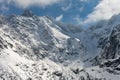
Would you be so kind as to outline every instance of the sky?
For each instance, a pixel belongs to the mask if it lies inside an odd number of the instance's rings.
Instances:
[[[53,17],[56,21],[60,21],[65,23],[69,23],[77,25],[82,24],[93,24],[101,20],[105,20],[109,19],[114,15],[116,15],[120,13],[120,0],[0,0],[0,14],[6,15],[17,14],[22,14],[23,11],[27,9],[31,10],[32,12],[38,16],[48,16]]]

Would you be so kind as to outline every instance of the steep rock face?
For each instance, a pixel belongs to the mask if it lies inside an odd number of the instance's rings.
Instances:
[[[26,9],[22,15],[23,16],[29,17],[33,17],[35,15],[31,12],[33,11],[27,10]]]
[[[120,53],[119,51],[120,47],[120,25],[117,25],[112,31],[112,32],[109,37],[107,43],[104,45],[103,50],[102,57],[106,59],[116,59],[114,58],[119,57]]]
[[[114,71],[114,70],[118,70],[119,71],[120,66],[119,68],[120,62],[120,50],[119,52],[120,48],[120,25],[119,24],[115,26],[114,27],[112,30],[110,35],[106,37],[99,40],[99,47],[101,47],[101,50],[99,56],[98,56],[93,60],[95,60],[95,64],[100,65],[100,67],[107,67],[113,69],[111,71],[115,72]]]
[[[97,47],[99,50],[97,55],[91,60],[89,61],[92,62],[93,67],[89,67],[88,69],[85,69],[89,76],[91,76],[91,79],[95,79],[99,80],[103,79],[107,80],[111,79],[112,80],[118,80],[117,77],[118,75],[119,77],[120,71],[120,50],[119,52],[120,44],[120,24],[119,15],[115,15],[117,16],[113,16],[109,21],[105,21],[105,25],[104,22],[101,26],[101,24],[95,26],[97,27],[93,27],[87,31],[91,34],[89,35],[94,39],[92,40],[96,40],[97,44],[96,42]],[[117,76],[113,78],[109,76],[111,75],[112,76]],[[81,77],[84,79],[86,76]],[[102,76],[105,74],[107,76]],[[91,74],[92,72],[92,76]]]

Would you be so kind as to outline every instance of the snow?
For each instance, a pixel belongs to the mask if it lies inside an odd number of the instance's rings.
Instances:
[[[50,21],[47,21],[44,18],[42,18],[46,26],[48,26],[48,29],[50,29],[52,33],[56,37],[60,39],[64,39],[64,38],[66,39],[69,38],[67,35],[62,34],[58,29],[56,29],[56,28],[59,28],[60,29],[56,24],[55,27],[52,27],[49,25],[54,24],[51,22]],[[55,28],[55,27],[57,27]]]

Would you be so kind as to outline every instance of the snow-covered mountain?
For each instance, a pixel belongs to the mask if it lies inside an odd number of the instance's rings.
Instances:
[[[96,25],[86,30],[84,30],[79,26],[69,25],[65,25],[61,23],[57,22],[53,19],[47,16],[44,16],[40,17],[35,15],[30,11],[26,10],[22,15],[12,15],[8,17],[6,17],[2,15],[0,15],[0,80],[119,80],[120,78],[120,56],[119,58],[120,53],[119,49],[120,41],[120,24],[119,26],[120,21],[118,17],[120,16],[118,15],[114,16],[108,21],[102,21],[100,22]]]

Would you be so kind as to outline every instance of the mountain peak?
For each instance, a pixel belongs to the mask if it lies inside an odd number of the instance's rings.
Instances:
[[[21,15],[23,16],[30,17],[34,16],[33,12],[30,10],[24,10],[23,14]]]

